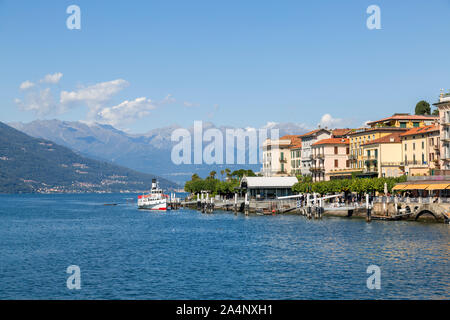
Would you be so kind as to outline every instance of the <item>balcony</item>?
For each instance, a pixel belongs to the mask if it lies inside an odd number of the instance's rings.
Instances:
[[[375,155],[371,156],[365,156],[362,158],[366,161],[377,161],[377,156],[373,156]]]
[[[354,161],[356,161],[358,157],[356,155],[352,154],[349,155],[349,160]]]
[[[279,158],[279,162],[282,163],[287,163],[287,162],[286,158]]]
[[[313,154],[312,157],[314,159],[324,159],[324,154]]]
[[[428,167],[428,162],[416,161],[405,161],[407,162],[403,162],[405,166],[424,167]]]
[[[313,172],[321,172],[325,171],[324,167],[314,166],[312,167],[310,167],[310,171]]]
[[[404,167],[404,162],[400,161],[396,162],[381,162],[381,166],[383,167],[387,167],[391,166],[396,167]]]

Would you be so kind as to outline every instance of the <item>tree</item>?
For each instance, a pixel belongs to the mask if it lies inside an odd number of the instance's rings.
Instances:
[[[230,179],[231,177],[231,170],[228,168],[226,168],[225,171],[227,179]]]
[[[431,110],[430,105],[427,101],[421,100],[416,105],[415,110],[415,114],[418,115],[429,115],[431,114]]]
[[[439,116],[439,109],[435,109],[432,114],[434,116]]]
[[[216,171],[212,171],[209,173],[209,177],[212,177],[210,178],[215,179],[216,173],[217,175]]]

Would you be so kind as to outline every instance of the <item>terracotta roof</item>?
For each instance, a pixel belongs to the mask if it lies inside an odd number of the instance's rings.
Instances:
[[[282,137],[281,136],[280,140],[290,140],[291,144],[290,144],[289,148],[296,148],[301,147],[301,139],[299,135],[286,135]]]
[[[299,136],[301,138],[310,136],[317,133],[321,131],[325,131],[330,132],[330,130],[324,128],[321,128],[311,131]]]
[[[408,129],[407,128],[391,127],[373,127],[369,128],[362,128],[354,130],[351,130],[353,131],[349,133],[349,136],[354,136],[359,134],[363,134],[374,132],[390,132],[388,131],[395,132],[400,132],[400,133],[408,131]]]
[[[406,136],[418,134],[423,134],[436,131],[439,131],[439,127],[436,125],[428,125],[430,126],[425,126],[421,127],[413,128],[404,133],[401,134],[401,136]]]
[[[333,137],[342,137],[348,134],[352,131],[352,129],[346,128],[344,129],[336,129],[332,130],[332,133]]]
[[[327,138],[329,139],[324,139],[320,140],[312,145],[312,146],[328,144],[349,144],[349,139],[341,138]]]
[[[299,135],[286,135],[284,136],[283,136],[279,139],[282,140],[287,140],[298,139]]]
[[[401,143],[400,137],[401,133],[400,132],[396,132],[374,140],[368,142],[363,144],[364,145],[378,144],[387,143]]]
[[[422,115],[399,114],[398,114],[394,114],[393,116],[381,119],[382,120],[373,121],[366,123],[369,125],[392,120],[438,120],[439,118],[438,116]]]
[[[289,148],[291,149],[295,149],[300,148],[302,147],[302,143],[300,139],[297,143],[293,144],[291,144]]]

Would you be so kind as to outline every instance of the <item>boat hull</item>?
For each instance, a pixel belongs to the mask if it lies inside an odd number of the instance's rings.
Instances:
[[[167,203],[165,199],[161,200],[149,201],[142,200],[144,201],[138,201],[138,209],[152,210],[159,211],[165,211],[169,208],[167,208]]]

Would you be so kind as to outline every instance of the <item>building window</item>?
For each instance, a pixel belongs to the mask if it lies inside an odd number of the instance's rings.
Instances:
[[[338,168],[338,161],[336,158],[334,161],[334,167],[337,168]]]
[[[406,152],[407,149],[407,145],[406,142],[404,148]]]
[[[401,122],[400,124],[400,128],[406,128],[406,122]]]
[[[413,125],[413,127],[419,127],[419,122],[414,122]]]
[[[347,147],[346,149],[346,153],[348,156],[349,152],[349,147]]]
[[[334,154],[338,154],[338,148],[336,145],[334,148]]]
[[[415,150],[415,143],[411,144],[413,145],[413,150]]]
[[[422,152],[422,164],[426,163],[425,162],[424,152],[423,154]]]
[[[346,160],[346,168],[349,168],[349,160]]]
[[[424,149],[424,141],[422,141],[422,149]]]

